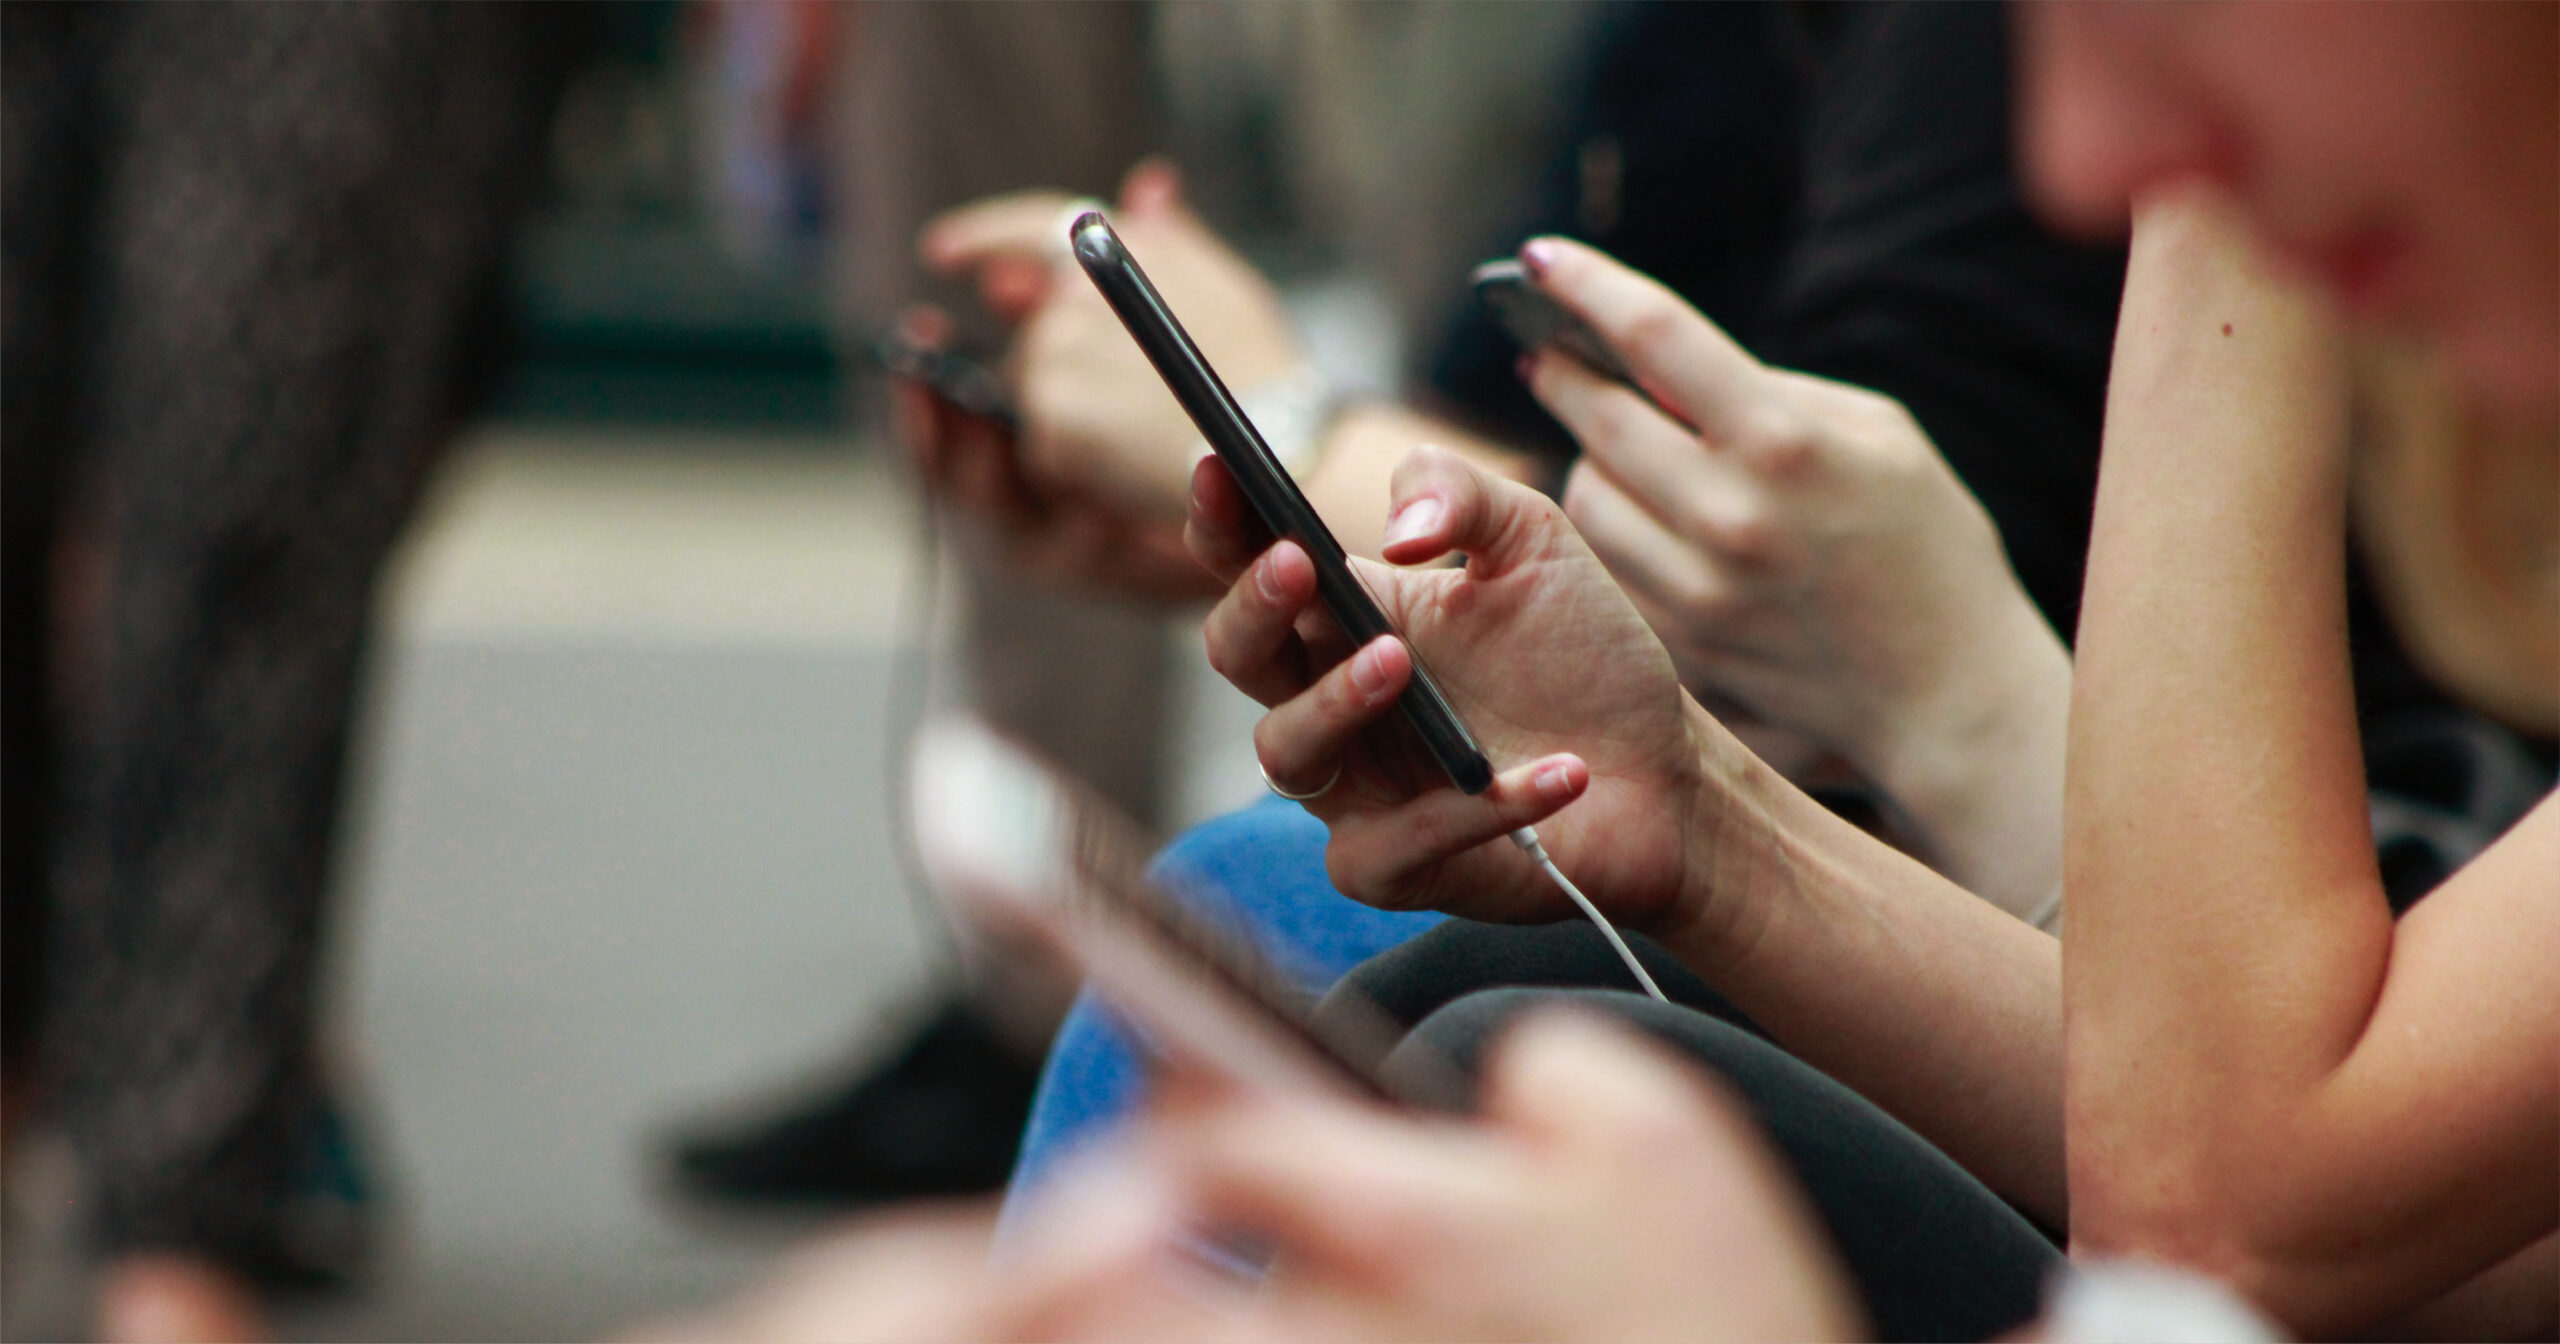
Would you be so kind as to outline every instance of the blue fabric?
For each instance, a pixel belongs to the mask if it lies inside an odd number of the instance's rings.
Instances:
[[[1197,826],[1174,840],[1156,860],[1154,870],[1208,918],[1247,937],[1272,963],[1311,993],[1321,993],[1356,965],[1432,927],[1445,917],[1432,912],[1380,912],[1343,897],[1330,886],[1324,866],[1326,827],[1296,804],[1273,798]],[[1048,1056],[1006,1201],[1005,1224],[1010,1227],[1023,1200],[1067,1154],[1101,1136],[1138,1105],[1144,1085],[1143,1051],[1088,991],[1070,1010]]]

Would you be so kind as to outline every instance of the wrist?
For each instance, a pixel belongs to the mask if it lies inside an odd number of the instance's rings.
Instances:
[[[1785,906],[1801,874],[1805,843],[1798,805],[1821,809],[1746,747],[1697,702],[1683,694],[1688,757],[1695,771],[1679,804],[1680,861],[1670,897],[1658,914],[1643,922],[1641,930],[1688,965],[1710,976],[1741,958],[1765,938],[1770,919]]]
[[[2014,913],[2046,899],[2059,879],[2060,806],[2072,676],[2069,652],[2021,594],[1992,633],[1963,642],[1964,669],[1895,715],[1874,752],[1855,761],[1919,830],[1947,876]]]

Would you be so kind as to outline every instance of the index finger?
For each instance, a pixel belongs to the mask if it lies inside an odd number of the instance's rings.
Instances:
[[[1069,207],[1085,199],[1055,190],[1030,190],[991,197],[948,211],[928,223],[918,238],[919,255],[931,266],[942,272],[958,270],[1001,255],[1063,256],[1065,215]]]
[[[1757,401],[1754,383],[1765,371],[1757,359],[1675,292],[1593,248],[1564,238],[1540,237],[1523,245],[1521,260],[1543,290],[1588,322],[1635,376],[1644,390],[1714,443],[1729,441],[1748,431],[1744,412]]]

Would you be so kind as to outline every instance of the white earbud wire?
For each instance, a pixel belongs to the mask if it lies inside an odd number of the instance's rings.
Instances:
[[[1543,870],[1546,874],[1599,930],[1647,994],[1657,1001],[1669,1003],[1666,996],[1609,920],[1561,871],[1547,851],[1531,826],[1522,826],[1509,833],[1510,840]]]

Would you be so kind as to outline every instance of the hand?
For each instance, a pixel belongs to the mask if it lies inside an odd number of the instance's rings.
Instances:
[[[948,213],[927,227],[920,246],[926,263],[945,273],[973,272],[991,309],[1020,325],[1009,367],[1021,401],[1023,472],[1040,489],[1065,491],[1171,523],[1179,520],[1199,433],[1110,309],[1063,251],[1064,212],[1072,198],[1050,191],[1001,196]],[[1269,284],[1206,229],[1181,200],[1178,174],[1165,162],[1150,159],[1130,171],[1113,218],[1115,228],[1228,385],[1239,392],[1290,371],[1301,359],[1283,307]]]
[[[1541,286],[1592,323],[1670,414],[1564,355],[1532,355],[1531,388],[1585,449],[1564,494],[1567,512],[1696,685],[1714,686],[1770,720],[1810,733],[1873,773],[1903,738],[1935,731],[1935,719],[1978,709],[1986,648],[2004,652],[2028,633],[2060,652],[2009,568],[1992,521],[1899,402],[1865,389],[1763,365],[1672,292],[1590,248],[1546,238],[1525,247]]]
[[[1002,425],[959,409],[920,383],[893,380],[895,434],[906,447],[925,490],[993,533],[1008,567],[1041,580],[1169,601],[1203,600],[1217,595],[1219,584],[1183,548],[1180,524],[1114,506],[1075,489],[1035,486],[1023,468],[1014,435]],[[950,322],[939,310],[920,306],[901,316],[901,336],[920,346],[937,349],[949,338]]]
[[[2069,656],[2014,578],[1991,520],[1901,404],[1872,391],[1763,365],[1672,292],[1594,250],[1561,239],[1534,239],[1522,253],[1540,285],[1591,323],[1628,364],[1653,401],[1553,351],[1532,356],[1526,367],[1533,391],[1585,448],[1563,495],[1568,515],[1668,648],[1691,689],[1729,697],[1768,722],[1803,733],[1856,765],[1915,816],[1956,879],[2014,910],[2040,903],[2058,886],[2061,756],[2070,687]]]
[[[1437,908],[1484,920],[1536,922],[1574,913],[1540,873],[1500,838],[1520,825],[1543,822],[1542,839],[1594,900],[1648,929],[1691,921],[1706,908],[1704,868],[1690,853],[1737,819],[1736,779],[1761,767],[1682,693],[1667,655],[1551,501],[1524,486],[1494,478],[1447,451],[1425,446],[1406,458],[1394,476],[1386,558],[1404,566],[1463,552],[1466,568],[1404,569],[1352,560],[1382,609],[1413,647],[1389,635],[1353,651],[1317,603],[1313,563],[1294,542],[1271,543],[1221,464],[1205,460],[1196,471],[1188,540],[1194,555],[1233,586],[1208,619],[1204,638],[1212,667],[1273,711],[1256,728],[1256,749],[1266,775],[1297,792],[1340,776],[1307,806],[1329,824],[1328,873],[1338,889],[1374,906]],[[1479,797],[1458,793],[1393,708],[1419,653],[1499,771]]]
[[[1464,1122],[1418,1119],[1332,1099],[1174,1087],[1129,1149],[1060,1203],[1036,1207],[1021,1248],[986,1323],[1004,1338],[1449,1339],[1851,1339],[1859,1331],[1850,1293],[1793,1188],[1736,1106],[1675,1059],[1617,1029],[1561,1013],[1525,1023],[1495,1051],[1486,1076],[1482,1117]],[[1270,1274],[1257,1284],[1183,1268],[1181,1247],[1202,1228],[1252,1235],[1277,1250]]]

